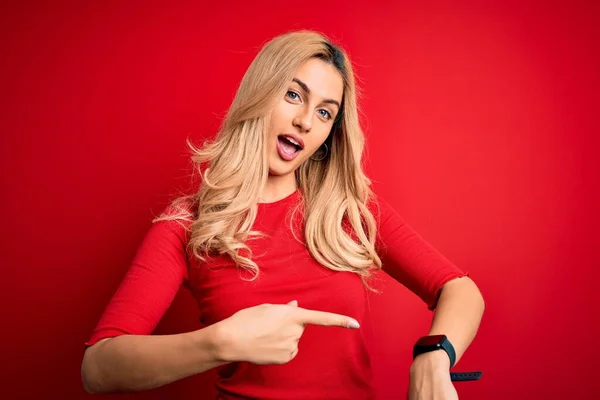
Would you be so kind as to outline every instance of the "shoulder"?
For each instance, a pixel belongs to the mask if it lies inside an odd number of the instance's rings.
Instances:
[[[373,194],[369,199],[366,204],[369,210],[372,214],[375,219],[379,222],[387,220],[391,216],[402,219],[396,210],[385,197],[377,194]]]
[[[189,234],[191,225],[196,218],[196,210],[193,206],[193,201],[188,199],[178,199],[173,202],[164,208],[162,212],[152,220],[152,225],[148,233],[148,239],[162,240],[166,240],[175,244],[181,244],[184,248],[189,239]]]

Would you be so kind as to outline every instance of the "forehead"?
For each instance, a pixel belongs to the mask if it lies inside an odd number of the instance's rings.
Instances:
[[[301,65],[294,76],[302,81],[307,85],[311,92],[311,96],[316,96],[323,98],[336,100],[341,103],[343,92],[343,78],[336,68],[331,64],[316,58],[312,58]]]

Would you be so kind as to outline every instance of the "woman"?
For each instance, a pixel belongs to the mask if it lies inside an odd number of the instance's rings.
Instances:
[[[424,300],[435,313],[430,335],[444,334],[457,355],[454,361],[446,351],[425,351],[416,353],[410,372],[410,399],[457,399],[449,374],[452,364],[461,357],[476,333],[483,311],[483,300],[474,282],[422,239],[384,202],[376,200],[360,164],[365,140],[358,121],[355,82],[351,64],[344,52],[322,35],[308,30],[280,35],[266,44],[250,66],[216,138],[195,151],[193,159],[202,177],[197,193],[177,199],[150,228],[127,274],[88,341],[82,365],[83,384],[88,392],[138,391],[154,388],[214,368],[220,368],[216,385],[221,399],[253,398],[264,399],[372,399],[370,363],[359,322],[365,317],[370,274],[382,268]],[[170,335],[150,335],[183,283],[195,296],[205,327],[192,332]]]

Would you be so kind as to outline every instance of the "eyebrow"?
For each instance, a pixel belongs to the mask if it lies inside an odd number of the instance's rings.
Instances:
[[[306,93],[310,94],[311,92],[310,88],[304,82],[297,78],[293,78],[292,81],[297,83]],[[338,109],[341,108],[340,104],[337,100],[331,99],[324,99],[323,102],[326,103],[333,104],[337,105]]]

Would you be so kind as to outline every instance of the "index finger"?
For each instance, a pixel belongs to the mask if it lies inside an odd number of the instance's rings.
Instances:
[[[321,311],[307,309],[299,307],[294,309],[297,322],[304,324],[310,324],[324,326],[336,326],[356,329],[360,327],[360,324],[353,318],[344,315]]]

